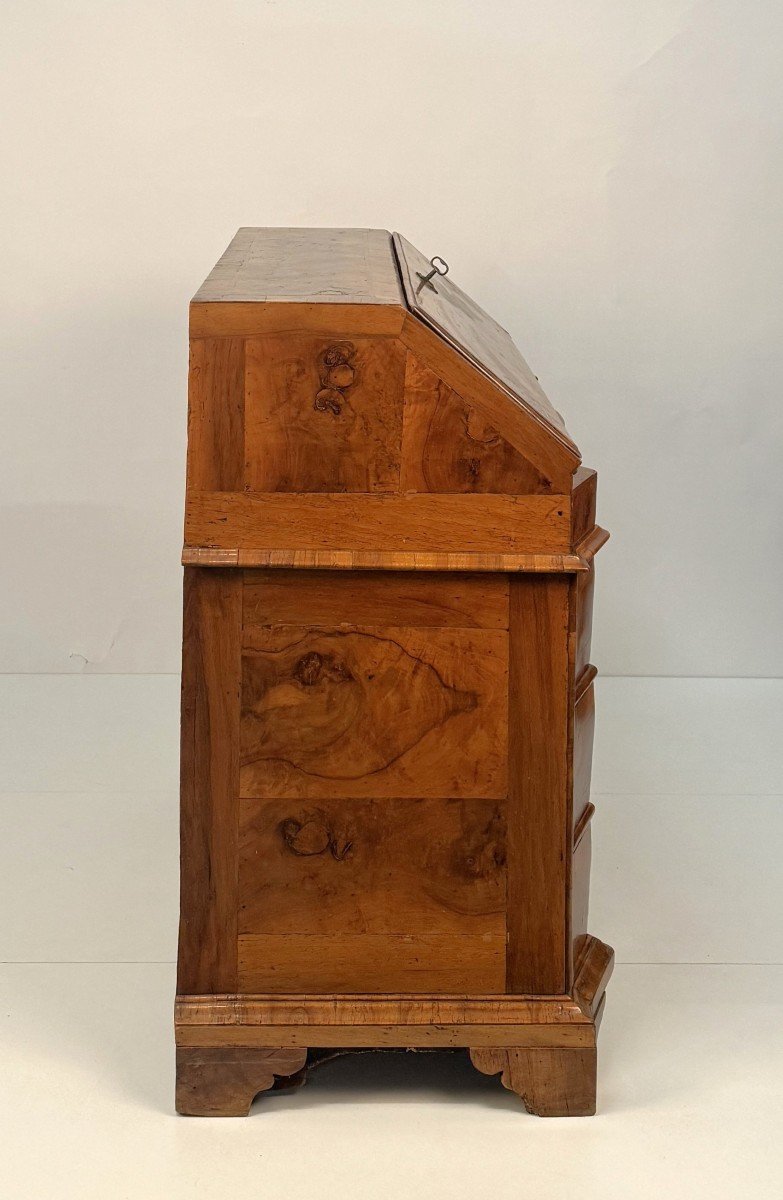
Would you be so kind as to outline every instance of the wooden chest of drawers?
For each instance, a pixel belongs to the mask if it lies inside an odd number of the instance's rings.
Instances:
[[[303,1076],[322,1051],[360,1047],[464,1047],[480,1071],[497,1074],[537,1114],[586,1114],[595,1108],[596,1033],[613,952],[587,933],[594,669],[589,663],[594,554],[608,537],[595,523],[596,481],[509,336],[409,243],[382,230],[241,230],[195,298],[191,310],[182,713],[181,912],[176,1018],[178,1110],[190,1114],[245,1114],[257,1092]]]

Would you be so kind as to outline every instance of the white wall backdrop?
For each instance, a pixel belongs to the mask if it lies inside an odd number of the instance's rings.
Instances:
[[[779,288],[783,167],[783,8],[773,1],[481,0],[135,0],[30,1],[3,7],[2,129],[3,455],[0,489],[3,514],[1,670],[12,672],[177,672],[179,664],[181,514],[184,466],[187,301],[239,225],[376,225],[399,229],[429,254],[442,253],[457,280],[512,331],[600,479],[600,519],[615,535],[601,555],[595,657],[605,675],[783,675],[781,512],[781,325]]]

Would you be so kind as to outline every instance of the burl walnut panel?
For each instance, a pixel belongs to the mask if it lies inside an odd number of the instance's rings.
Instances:
[[[487,934],[505,937],[506,865],[504,802],[485,800],[324,800],[313,804],[274,799],[242,801],[239,872],[239,933],[322,934],[330,932],[396,934],[451,932],[471,938]]]
[[[405,349],[398,340],[387,338],[348,338],[332,340],[296,333],[248,340],[245,346],[245,485],[254,492],[398,492],[400,479]]]
[[[246,630],[243,638],[240,791],[244,797],[505,797],[507,789],[506,747],[508,642],[506,631],[345,625],[338,627],[254,626]],[[350,582],[346,579],[346,617],[350,617]]]
[[[436,373],[423,365],[413,353],[409,353],[406,367],[401,486],[403,491],[457,493],[549,493],[553,490],[547,479],[521,454],[508,443],[477,409],[442,382]]]
[[[502,577],[451,579],[429,575],[346,577],[317,573],[301,586],[301,573],[248,572],[244,574],[240,790],[242,794],[239,872],[239,980],[244,989],[262,991],[491,991],[505,988],[506,932],[505,838],[508,584]]]

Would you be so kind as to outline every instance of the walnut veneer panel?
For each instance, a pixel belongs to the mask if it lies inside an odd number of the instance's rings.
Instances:
[[[244,576],[243,605],[243,624],[246,632],[254,625],[285,624],[341,625],[349,618],[352,623],[362,625],[397,625],[408,627],[508,628],[509,594],[508,577],[501,575],[474,575],[456,572],[450,575],[435,575],[425,572],[396,573],[359,571],[348,580],[330,571],[273,569],[246,572]]]
[[[468,938],[505,935],[505,802],[477,800],[322,800],[314,804],[272,799],[242,801],[239,869],[240,933],[302,934],[355,933],[401,934],[454,933]]]
[[[420,276],[429,273],[429,262],[414,246],[396,233],[394,241],[401,267],[407,301],[413,312],[497,381],[550,427],[569,449],[576,450],[566,432],[563,419],[547,398],[540,384],[507,332],[458,286],[451,277],[437,277],[431,287],[421,285]]]
[[[418,494],[398,495],[333,494],[245,494],[229,492],[190,492],[187,501],[185,540],[187,546],[234,550],[352,550],[422,552],[456,549],[463,552],[565,554],[569,552],[569,498],[561,496],[449,495]]]
[[[241,795],[248,797],[465,797],[504,798],[507,788],[506,748],[508,635],[502,630],[372,627],[309,628],[290,626],[248,628],[242,660]]]
[[[438,375],[420,362],[413,353],[409,352],[405,380],[405,403],[403,429],[401,487],[403,491],[508,494],[549,493],[554,489],[540,471],[501,436],[479,411],[441,381]]]
[[[397,492],[400,484],[405,349],[398,340],[385,338],[348,338],[332,341],[305,333],[290,333],[273,337],[248,339],[245,344],[245,439],[244,484],[254,492]]]
[[[337,933],[319,935],[242,935],[239,940],[239,987],[248,992],[298,992],[317,991],[343,993],[358,992],[438,992],[456,994],[487,990],[502,991],[505,985],[505,934],[475,936],[443,933],[410,935]]]

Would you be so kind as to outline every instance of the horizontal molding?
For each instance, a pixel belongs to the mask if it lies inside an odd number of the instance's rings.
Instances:
[[[573,554],[509,554],[377,551],[280,549],[275,550],[217,549],[205,546],[184,546],[181,562],[186,566],[212,567],[281,568],[347,570],[506,572],[511,573],[570,573],[583,572],[589,569],[581,557]]]
[[[336,1048],[351,1047],[460,1047],[497,1046],[522,1048],[591,1046],[595,1044],[595,1030],[591,1024],[466,1024],[452,1023],[432,1025],[288,1025],[260,1026],[176,1025],[176,1042],[179,1047],[269,1047],[279,1048],[300,1047]]]
[[[179,995],[176,1002],[175,1018],[178,1025],[272,1026],[309,1025],[419,1025],[438,1024],[497,1025],[584,1024],[588,1019],[578,1004],[568,995],[545,997],[502,995],[385,994],[379,995],[302,995],[280,994]]]

